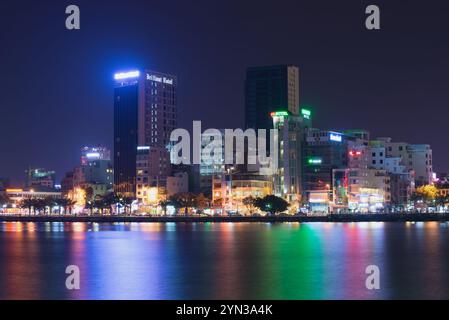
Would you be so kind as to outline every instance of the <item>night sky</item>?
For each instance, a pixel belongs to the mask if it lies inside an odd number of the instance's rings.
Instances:
[[[373,136],[389,136],[398,141],[432,144],[435,172],[449,172],[448,124],[449,108],[449,3],[445,1],[356,0],[326,1],[315,0],[273,1],[248,0],[232,1],[169,1],[100,1],[96,0],[46,1],[1,0],[0,5],[0,89],[0,177],[10,177],[16,184],[24,180],[24,170],[30,165],[57,170],[58,178],[79,163],[80,148],[85,145],[104,145],[112,148],[113,134],[113,75],[115,71],[143,67],[177,75],[179,83],[179,115],[181,127],[191,128],[193,120],[203,120],[203,128],[237,128],[243,126],[245,69],[249,66],[281,64],[297,64],[300,68],[301,104],[312,106],[315,127],[333,129],[366,128]],[[381,31],[365,30],[365,7],[370,4],[378,4],[381,11]],[[81,30],[65,30],[65,7],[71,4],[79,5],[81,13]]]

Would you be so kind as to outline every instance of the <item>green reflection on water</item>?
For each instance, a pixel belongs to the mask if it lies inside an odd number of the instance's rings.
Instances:
[[[321,241],[315,231],[308,225],[292,224],[288,227],[277,225],[272,226],[264,233],[263,246],[264,263],[260,265],[260,277],[265,280],[258,293],[259,298],[264,299],[319,299],[324,298],[321,289],[323,286],[322,280],[323,264]]]

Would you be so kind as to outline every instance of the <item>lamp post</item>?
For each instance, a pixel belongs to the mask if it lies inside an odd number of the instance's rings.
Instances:
[[[229,199],[230,197],[229,205],[231,209],[233,208],[232,203],[233,205],[232,188],[232,175],[233,173],[237,173],[240,171],[235,171],[235,167],[231,166],[233,167],[227,168],[227,171],[230,178],[229,189],[230,187],[229,194]]]

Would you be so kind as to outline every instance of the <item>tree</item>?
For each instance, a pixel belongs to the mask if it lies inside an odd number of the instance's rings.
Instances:
[[[194,202],[195,202],[195,205],[199,211],[202,211],[209,206],[210,202],[210,201],[203,193],[199,193],[201,194],[197,195]]]
[[[88,187],[83,188],[85,193],[85,201],[86,207],[90,210],[90,214],[92,214],[93,208],[93,203],[94,201],[93,196],[94,192],[92,187],[90,186],[86,186]]]
[[[101,215],[103,212],[103,210],[105,206],[104,202],[101,196],[97,195],[93,201],[92,203],[92,207],[99,210]]]
[[[223,204],[223,198],[215,198],[213,201],[213,206],[216,208],[222,208]]]
[[[75,200],[69,199],[65,199],[67,200],[66,205],[65,212],[67,207],[70,215],[72,214],[72,210],[74,206],[77,202]]]
[[[435,205],[443,207],[448,203],[449,203],[449,195],[446,195],[438,194],[435,199]]]
[[[253,205],[263,211],[267,212],[271,215],[276,215],[274,214],[282,212],[288,209],[289,203],[282,198],[278,197],[274,195],[268,195],[262,198],[256,198]]]
[[[10,201],[10,200],[7,194],[5,193],[0,192],[0,205],[4,205],[9,203]]]
[[[168,214],[167,213],[167,207],[171,204],[170,200],[162,200],[159,204],[163,210],[164,215]]]
[[[31,211],[33,207],[34,203],[33,199],[26,198],[21,201],[20,206],[23,209],[28,209],[28,214],[31,215]]]
[[[432,204],[430,205],[434,204],[434,201],[437,196],[438,192],[438,190],[435,186],[431,185],[425,185],[417,188],[416,189],[414,193],[412,194],[411,199],[414,203],[421,201],[427,205]]]
[[[58,212],[58,213],[60,216],[62,212],[61,208],[63,208],[65,212],[66,204],[67,199],[65,198],[59,198],[61,199],[56,199],[55,202],[58,207],[59,207]]]
[[[36,199],[32,199],[33,203],[33,208],[35,213],[37,209],[38,214],[40,214],[43,209],[45,211],[47,204],[47,203],[45,199],[38,198]]]
[[[123,205],[125,210],[124,211],[125,215],[128,211],[127,210],[127,208],[129,208],[129,212],[131,215],[131,206],[135,199],[132,197],[124,197],[119,199],[119,203]]]
[[[64,214],[66,214],[68,210],[70,215],[72,211],[72,208],[76,203],[77,202],[68,198],[62,198],[56,200],[57,205],[60,207],[59,212],[60,215],[61,213],[61,207],[63,208]]]
[[[167,199],[160,202],[160,205],[162,208],[165,216],[167,213],[167,208],[168,206],[172,206],[176,208],[177,206],[177,205],[173,199]]]
[[[119,198],[112,192],[109,193],[105,194],[102,198],[104,207],[106,210],[106,208],[110,210],[112,209],[110,208],[120,202]]]
[[[250,196],[243,198],[242,203],[246,206],[247,210],[251,213],[254,211],[255,203],[255,198],[251,196]]]
[[[46,209],[48,206],[49,210],[48,214],[51,215],[52,211],[52,208],[57,205],[57,201],[53,198],[49,197],[45,197],[47,198],[41,199],[43,200],[44,210],[44,214],[46,213]]]
[[[184,192],[186,193],[178,193],[174,195],[172,195],[169,199],[175,206],[175,208],[180,209],[184,208],[184,214],[187,215],[188,209],[190,207],[195,207],[196,205],[196,200],[197,198],[195,194],[188,192]]]

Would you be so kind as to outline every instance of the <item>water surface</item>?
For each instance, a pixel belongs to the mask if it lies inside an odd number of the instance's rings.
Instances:
[[[22,223],[0,222],[0,299],[368,299],[449,298],[449,224],[433,222],[407,223],[266,223],[116,223],[112,224],[86,223]],[[81,272],[81,290],[68,291],[65,286],[67,265],[77,265]],[[367,290],[365,268],[369,265],[377,265],[381,272],[381,290]]]

